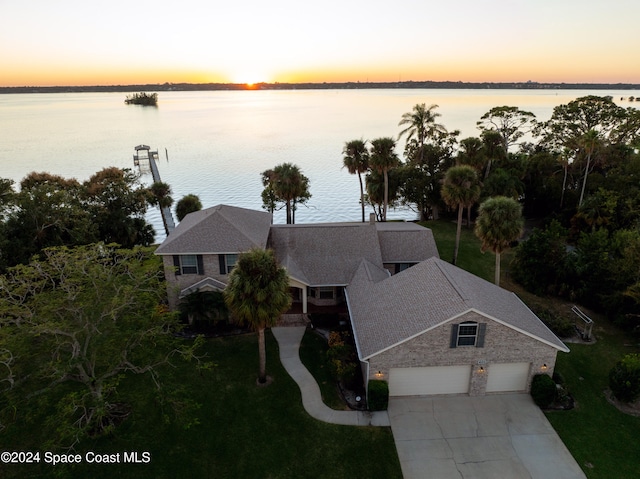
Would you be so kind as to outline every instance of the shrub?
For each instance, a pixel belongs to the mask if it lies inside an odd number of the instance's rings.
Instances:
[[[621,401],[628,402],[633,402],[640,397],[640,354],[628,354],[613,367],[609,374],[609,386],[615,397]]]
[[[327,352],[327,358],[329,362],[330,371],[335,379],[347,384],[352,383],[355,379],[358,365],[356,351],[352,344],[351,335],[347,332],[331,332],[328,341],[329,348]]]
[[[556,384],[550,376],[546,374],[536,374],[533,378],[531,386],[531,394],[534,401],[540,408],[547,408],[555,401],[557,393]]]
[[[388,382],[381,380],[370,380],[368,384],[369,388],[368,402],[369,410],[376,411],[386,410],[388,406],[389,393]]]
[[[555,333],[559,338],[567,338],[572,336],[575,332],[575,327],[573,321],[558,315],[548,310],[543,310],[538,313],[538,315],[545,325]]]

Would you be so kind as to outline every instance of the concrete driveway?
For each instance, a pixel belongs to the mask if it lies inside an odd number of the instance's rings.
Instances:
[[[432,479],[497,479],[525,478],[530,479],[570,479],[586,477],[544,415],[527,394],[505,394],[476,397],[461,396],[417,397],[391,397],[389,401],[388,414],[403,473],[405,479],[427,478]]]

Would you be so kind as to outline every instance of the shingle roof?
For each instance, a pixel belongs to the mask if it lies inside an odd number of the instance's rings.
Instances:
[[[254,247],[266,248],[271,222],[271,213],[224,205],[219,205],[189,214],[182,221],[157,249],[155,253],[160,255],[183,254],[234,253],[246,251]]]
[[[432,257],[439,257],[435,241],[431,230],[410,222],[380,222],[376,224],[383,261],[387,263],[397,262],[410,263],[420,262]]]
[[[278,261],[287,268],[292,277],[310,286],[335,285],[347,285],[360,261],[365,259],[382,268],[382,258],[375,226],[368,223],[328,223],[324,224],[272,225],[268,245],[275,251]]]
[[[516,295],[439,259],[434,257],[391,277],[376,280],[367,269],[372,266],[361,263],[347,289],[347,294],[352,321],[361,359],[366,359],[469,311],[475,311],[563,351],[569,350],[520,300]]]

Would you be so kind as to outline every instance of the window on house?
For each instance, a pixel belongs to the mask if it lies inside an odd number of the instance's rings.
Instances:
[[[229,274],[236,264],[238,258],[238,254],[220,254],[219,256],[220,270],[220,274],[223,275]]]
[[[185,274],[204,274],[204,267],[202,257],[202,255],[175,255],[173,258],[174,265],[176,269],[176,275]]]
[[[317,289],[319,289],[319,299],[334,299],[334,288],[330,287],[322,287]]]
[[[477,337],[478,327],[478,323],[463,323],[459,325],[458,332],[457,346],[475,346]]]
[[[409,268],[415,264],[413,263],[396,263],[395,272],[396,274],[405,270]]]
[[[451,338],[450,347],[454,348],[462,346],[474,346],[480,348],[484,347],[484,340],[486,328],[486,324],[469,321],[458,324],[453,324],[451,327]]]

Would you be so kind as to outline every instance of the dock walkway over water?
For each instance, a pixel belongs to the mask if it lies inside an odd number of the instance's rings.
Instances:
[[[140,167],[141,162],[148,162],[154,183],[161,182],[161,179],[156,160],[158,160],[158,151],[150,151],[150,147],[146,145],[139,145],[135,147],[136,154],[133,155],[134,165]],[[165,206],[160,208],[161,214],[166,234],[168,235],[175,229],[175,225],[170,206]]]

